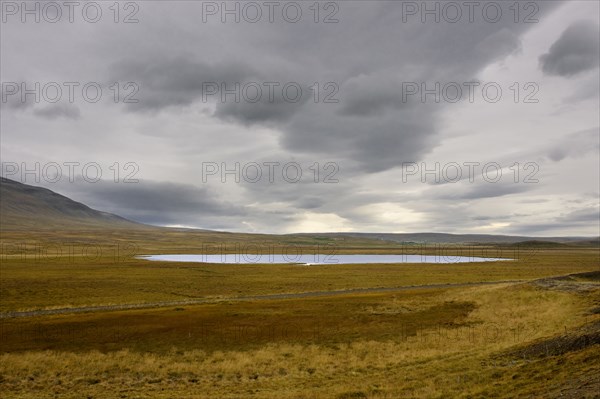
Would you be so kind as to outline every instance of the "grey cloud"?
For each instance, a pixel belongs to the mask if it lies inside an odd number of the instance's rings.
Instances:
[[[290,119],[309,99],[311,95],[307,86],[300,85],[302,91],[297,99],[293,88],[286,100],[283,94],[280,83],[278,90],[275,91],[273,97],[269,99],[268,88],[263,86],[263,91],[258,101],[252,102],[242,100],[238,102],[231,101],[217,102],[216,111],[213,115],[223,120],[237,122],[248,126],[259,123],[268,124],[276,124]],[[255,98],[254,92],[248,95],[251,98]],[[263,82],[253,82],[262,87]]]
[[[597,206],[595,207],[588,207],[580,209],[574,210],[560,216],[557,221],[564,223],[585,223],[596,222],[600,223],[600,210]]]
[[[477,221],[487,221],[504,220],[508,220],[514,217],[520,217],[527,216],[529,215],[518,214],[514,214],[512,215],[507,215],[487,216],[476,216],[471,218],[472,220]]]
[[[336,158],[346,158],[367,173],[380,172],[417,159],[435,148],[440,116],[445,104],[409,106],[402,97],[400,82],[426,82],[430,84],[472,81],[480,69],[520,48],[519,35],[528,28],[527,24],[515,25],[510,18],[503,18],[497,23],[489,23],[479,19],[476,23],[453,24],[402,24],[402,6],[387,2],[346,2],[344,6],[344,22],[329,26],[325,24],[269,25],[270,30],[276,29],[276,34],[265,35],[260,26],[242,26],[210,27],[226,34],[243,34],[245,44],[252,43],[252,49],[232,43],[230,51],[244,63],[225,62],[217,56],[208,64],[198,61],[200,55],[179,55],[173,59],[174,50],[161,57],[147,54],[145,61],[125,61],[114,67],[120,80],[133,76],[140,80],[140,103],[129,105],[133,110],[157,110],[172,106],[187,106],[198,100],[203,89],[197,85],[203,81],[291,81],[310,86],[313,82],[336,82],[339,86],[339,104],[317,103],[307,97],[295,105],[280,101],[251,103],[246,101],[217,103],[213,117],[248,126],[260,124],[277,128],[280,143],[286,151],[296,154],[310,153],[331,154]],[[542,4],[539,16],[557,4]],[[346,46],[340,37],[352,38],[352,46]],[[185,26],[192,20],[182,19],[180,25]]]
[[[312,197],[309,197],[305,198],[301,198],[295,202],[296,206],[297,206],[302,209],[317,209],[322,206],[324,205],[324,200],[319,198]]]
[[[593,226],[597,226],[600,221],[600,209],[596,206],[583,206],[579,208],[571,210],[556,217],[545,218],[544,222],[523,222],[516,224],[512,224],[507,229],[507,233],[514,234],[540,235],[540,232],[548,232],[551,234],[558,234],[566,229],[577,229],[588,228]]]
[[[494,220],[495,218],[491,216],[477,216],[470,218],[475,221],[485,221]]]
[[[483,182],[461,192],[455,188],[452,191],[444,190],[445,192],[437,196],[438,199],[453,200],[471,200],[500,197],[513,194],[518,194],[530,191],[535,189],[535,184],[509,183],[493,183]]]
[[[383,171],[394,167],[404,162],[416,161],[435,146],[436,123],[438,116],[435,112],[429,112],[431,107],[425,105],[412,110],[389,110],[377,118],[355,118],[351,116],[339,117],[326,117],[324,107],[317,107],[311,104],[303,113],[292,120],[281,141],[284,147],[303,153],[318,154],[322,157],[328,154],[335,154],[340,157],[351,159],[354,163],[358,163],[363,171],[369,173]]]
[[[48,103],[48,105],[41,105],[47,103],[44,99],[39,97],[39,91],[36,104],[36,97],[32,94],[28,94],[23,98],[21,94],[21,82],[3,82],[2,88],[0,90],[0,96],[2,103],[2,108],[9,110],[23,111],[33,109],[33,114],[46,119],[53,120],[58,118],[79,119],[80,115],[80,110],[76,105],[64,102],[61,98],[57,103]],[[35,92],[35,83],[24,83],[26,88]],[[18,91],[13,93],[14,83],[19,85]]]
[[[573,93],[568,96],[563,100],[563,104],[568,106],[572,106],[582,102],[586,100],[593,99],[597,99],[600,95],[599,91],[600,83],[600,76],[597,74],[591,74],[582,79],[579,81],[577,86],[573,91]]]
[[[33,106],[35,102],[32,95],[26,96],[23,100],[20,90],[20,84],[25,81],[23,80],[19,81],[3,81],[0,87],[0,105],[3,109],[16,110],[24,110]]]
[[[391,81],[391,75],[381,75],[375,76],[359,75],[350,79],[344,83],[344,89],[341,94],[344,99],[342,107],[338,112],[342,115],[352,115],[361,117],[368,116],[380,115],[388,108],[400,108],[408,106],[408,100],[416,101],[412,95],[403,97],[402,93],[405,91],[402,82]]]
[[[586,71],[594,69],[598,67],[600,60],[600,30],[598,24],[592,21],[585,20],[576,22],[571,25],[564,31],[560,37],[550,48],[548,53],[542,55],[539,60],[543,72],[549,75],[554,75],[566,77],[570,77]]]
[[[540,234],[540,232],[548,232],[551,234],[558,234],[555,232],[559,232],[565,229],[576,227],[580,227],[580,224],[567,224],[559,222],[551,223],[525,223],[513,226],[506,228],[506,232],[509,234],[524,235],[531,235],[542,236],[545,234]]]
[[[37,108],[33,111],[35,115],[51,120],[59,118],[64,118],[71,119],[75,120],[80,118],[80,111],[78,107],[72,104],[56,103],[58,104],[52,104],[42,108]]]
[[[241,207],[230,204],[213,194],[206,188],[201,188],[188,184],[142,180],[137,183],[115,183],[111,181],[102,180],[96,183],[91,183],[79,179],[73,184],[66,183],[48,188],[55,190],[59,190],[73,196],[76,200],[81,201],[94,208],[114,213],[129,219],[144,223],[159,225],[177,224],[197,226],[201,227],[210,226],[220,217],[229,217],[238,218],[246,214],[245,210]]]
[[[546,203],[549,202],[549,199],[545,198],[536,198],[534,199],[524,199],[519,201],[519,203],[530,204]]]
[[[304,153],[331,153],[354,160],[364,172],[370,173],[388,170],[405,162],[418,161],[439,143],[436,136],[440,128],[439,117],[447,104],[421,104],[419,95],[408,101],[402,95],[402,82],[426,83],[430,87],[437,83],[464,82],[473,81],[477,72],[486,65],[520,48],[519,33],[525,27],[519,26],[511,33],[504,24],[478,24],[454,26],[444,31],[444,24],[426,25],[417,27],[388,24],[373,21],[374,28],[367,33],[355,37],[356,46],[362,48],[359,60],[346,53],[341,59],[352,64],[362,66],[357,70],[349,69],[340,80],[340,103],[337,107],[330,104],[307,105],[301,114],[295,116],[282,131],[281,143],[287,150]],[[386,18],[401,20],[397,8],[384,3]],[[414,47],[395,39],[407,36],[411,38],[418,37],[420,44]],[[371,67],[362,65],[365,59],[371,60]],[[377,51],[370,51],[374,42],[378,42]],[[368,19],[369,14],[361,14]]]
[[[477,44],[476,51],[491,61],[500,59],[512,53],[515,53],[521,51],[521,41],[518,35],[508,28],[506,27],[484,38]]]
[[[570,134],[563,140],[552,148],[550,150],[548,156],[551,160],[558,162],[568,157],[578,157],[590,152],[597,154],[600,150],[600,127],[597,127]]]
[[[558,235],[566,229],[578,229],[589,226],[590,222],[585,223],[575,222],[570,223],[562,221],[555,221],[557,222],[539,223],[526,223],[508,227],[506,230],[508,234],[531,235],[548,235],[546,234]],[[592,236],[593,232],[582,236]]]
[[[202,95],[208,85],[215,83],[219,85],[223,83],[230,87],[237,82],[243,82],[258,75],[250,66],[236,62],[218,63],[210,64],[196,60],[195,56],[188,54],[173,56],[167,56],[158,58],[149,58],[142,61],[129,59],[124,59],[110,66],[110,82],[128,82],[134,80],[139,87],[138,103],[128,103],[129,108],[134,111],[158,111],[165,108],[177,106],[187,106],[198,100],[202,100]],[[210,97],[207,92],[206,99]]]
[[[127,60],[123,60],[111,66],[111,77],[108,81],[121,81],[124,85],[129,77],[134,76],[139,89],[139,102],[128,104],[128,108],[136,112],[143,111],[157,111],[171,107],[188,106],[197,101],[205,105],[217,104],[213,116],[226,121],[241,123],[248,126],[258,123],[268,124],[282,122],[292,117],[312,96],[311,88],[305,84],[260,72],[248,63],[237,61],[232,61],[210,64],[196,60],[193,55],[186,54],[171,58],[147,60],[143,62]]]

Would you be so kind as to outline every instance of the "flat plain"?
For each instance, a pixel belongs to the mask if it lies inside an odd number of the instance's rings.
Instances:
[[[94,233],[54,237],[50,231],[32,236],[25,232],[2,235],[0,386],[4,397],[172,398],[282,398],[527,397],[598,397],[600,365],[600,281],[598,248],[572,245],[551,247],[471,246],[403,246],[383,241],[296,236],[263,236],[173,232],[160,234],[117,231],[100,236]],[[246,243],[245,252],[260,251],[261,247],[301,249],[305,253],[411,253],[513,257],[511,261],[486,263],[325,265],[313,266],[270,264],[219,264],[152,262],[136,258],[137,254],[168,253],[199,253],[208,241],[215,248],[237,250],[235,243]],[[306,296],[276,297],[272,295],[301,293]],[[58,308],[57,314],[43,313]],[[30,312],[16,317],[14,312]]]

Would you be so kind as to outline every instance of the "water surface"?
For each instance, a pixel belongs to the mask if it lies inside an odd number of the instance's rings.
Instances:
[[[258,254],[166,254],[162,255],[145,255],[138,258],[154,261],[232,264],[263,264],[267,263],[282,264],[322,265],[329,264],[371,264],[394,263],[436,263],[441,264],[479,262],[490,262],[511,260],[504,258],[488,258],[464,256],[397,254],[388,255],[370,254],[305,254]]]

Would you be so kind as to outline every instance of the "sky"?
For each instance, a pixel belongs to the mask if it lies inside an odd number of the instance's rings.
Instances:
[[[71,6],[62,2],[1,2],[0,34],[2,96],[0,121],[2,176],[28,184],[44,186],[90,206],[140,222],[158,225],[260,233],[328,232],[429,232],[558,236],[599,236],[600,70],[599,1],[392,2],[382,1],[213,2],[187,1],[84,2]]]

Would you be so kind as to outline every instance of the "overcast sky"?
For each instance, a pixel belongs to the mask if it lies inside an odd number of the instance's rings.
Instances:
[[[463,2],[340,1],[336,2],[256,3],[219,2],[167,1],[121,2],[117,9],[110,0],[70,9],[62,3],[27,2],[28,14],[20,2],[2,2],[1,34],[1,145],[2,175],[28,184],[42,185],[96,208],[145,223],[235,231],[280,233],[329,231],[485,233],[531,235],[599,235],[599,13],[599,1],[531,2],[480,2],[470,8]]]

